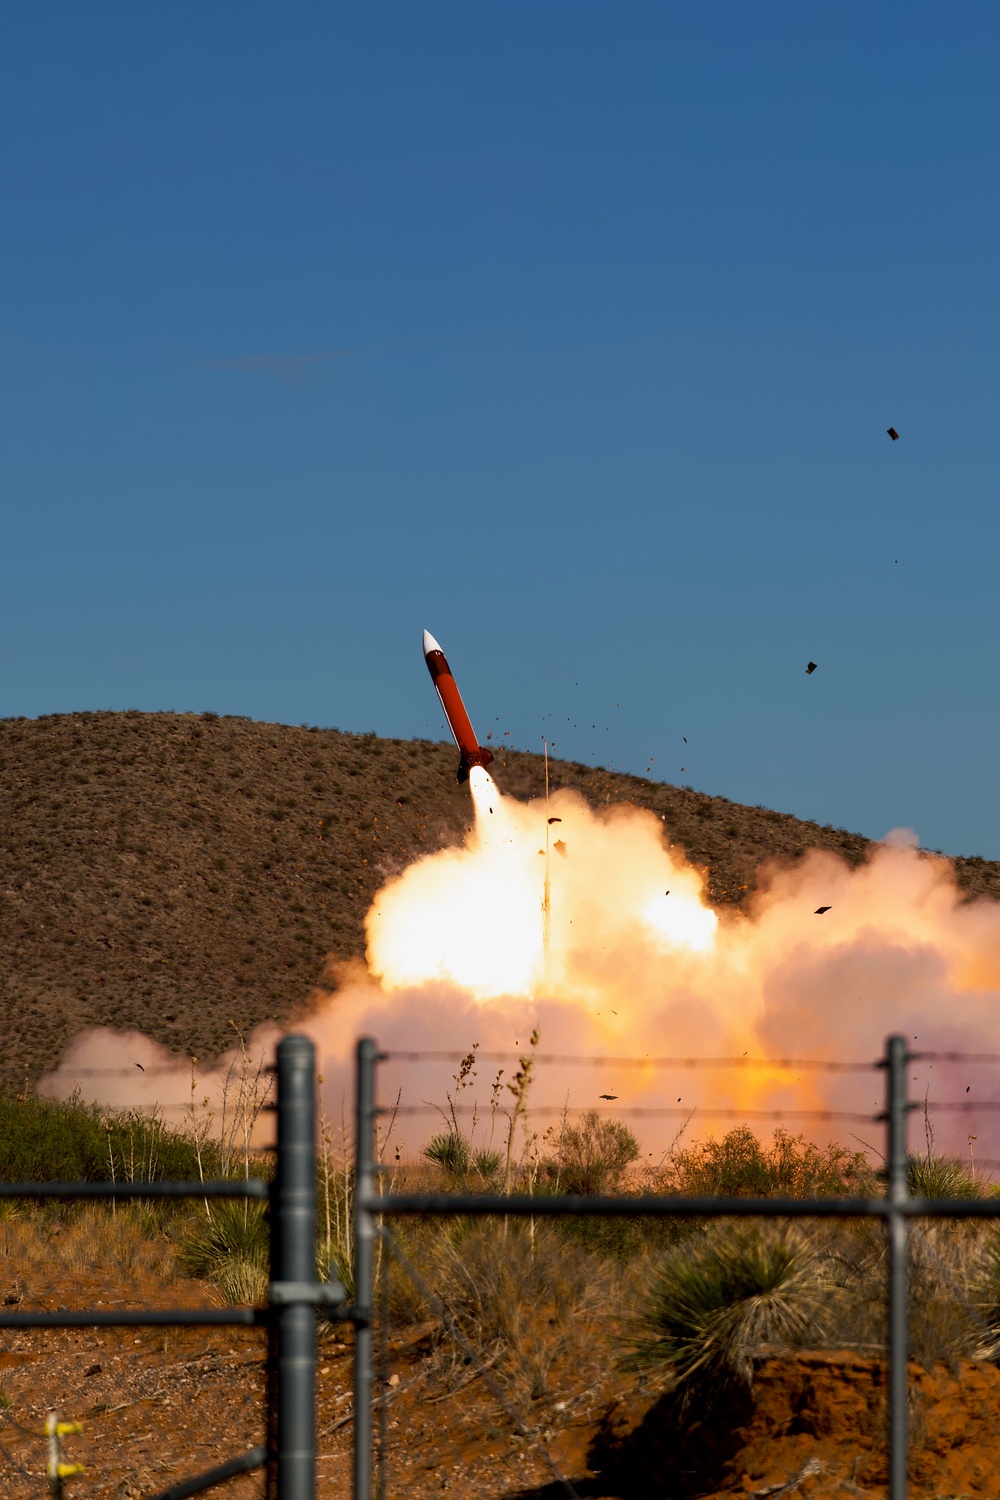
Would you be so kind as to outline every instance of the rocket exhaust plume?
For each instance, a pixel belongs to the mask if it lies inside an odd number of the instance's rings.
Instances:
[[[384,884],[366,917],[367,966],[340,970],[336,994],[317,996],[313,1012],[295,1025],[318,1042],[328,1110],[336,1119],[351,1091],[351,1056],[355,1037],[370,1033],[390,1052],[501,1051],[515,1058],[538,1028],[544,1053],[613,1059],[606,1065],[539,1067],[531,1090],[533,1108],[656,1111],[638,1127],[647,1150],[662,1151],[688,1114],[693,1135],[719,1132],[715,1111],[831,1111],[873,1116],[883,1105],[883,1079],[877,1071],[846,1074],[795,1069],[784,1058],[870,1063],[881,1056],[886,1035],[900,1032],[919,1053],[995,1053],[1000,1001],[1000,902],[963,900],[949,861],[920,855],[914,834],[895,832],[857,868],[829,851],[812,850],[792,865],[770,867],[746,912],[715,912],[705,899],[703,874],[687,862],[656,815],[627,805],[595,809],[569,789],[526,803],[500,796],[440,645],[425,632],[424,655],[460,752],[459,779],[469,781],[475,823],[463,844],[420,859]],[[182,1105],[193,1096],[189,1070],[145,1038],[102,1031],[82,1033],[42,1089],[64,1097],[80,1086],[83,1096],[113,1103]],[[911,1099],[965,1100],[983,1112],[938,1116],[936,1148],[965,1154],[969,1135],[977,1139],[977,1157],[1000,1157],[1000,1073],[937,1057],[913,1062],[908,1079]],[[401,1061],[385,1065],[380,1086],[409,1105],[443,1101],[452,1086],[451,1063]],[[860,1126],[831,1122],[791,1125],[824,1142],[835,1136],[848,1143]],[[661,1065],[656,1058],[748,1059],[738,1067]],[[197,1079],[196,1092],[218,1088],[230,1063],[227,1058]],[[252,1057],[273,1048],[278,1027],[261,1029],[251,1040]],[[410,1150],[441,1124],[433,1115],[413,1126]],[[489,1110],[489,1086],[484,1080],[464,1100]],[[121,1065],[114,1093],[103,1074]]]
[[[556,1117],[562,1108],[673,1111],[635,1123],[646,1151],[659,1155],[690,1113],[689,1138],[722,1133],[743,1110],[848,1111],[873,1116],[883,1105],[881,1073],[831,1074],[784,1067],[785,1057],[874,1063],[889,1032],[901,1032],[919,1052],[994,1052],[1000,1000],[1000,902],[963,901],[948,860],[924,858],[906,833],[894,835],[855,869],[828,851],[812,851],[793,866],[771,868],[747,913],[714,913],[705,900],[702,877],[668,841],[658,817],[627,806],[593,810],[575,791],[555,790],[548,804],[502,797],[486,769],[473,765],[469,780],[476,822],[463,845],[422,858],[384,885],[367,916],[367,969],[342,973],[340,988],[297,1025],[317,1042],[328,1114],[336,1119],[350,1094],[354,1038],[367,1032],[389,1051],[502,1051],[514,1058],[538,1027],[542,1053],[630,1058],[629,1065],[539,1066],[530,1103]],[[80,1086],[85,1097],[124,1103],[180,1102],[192,1096],[189,1067],[162,1074],[172,1059],[147,1039],[105,1032],[82,1034],[44,1089],[64,1097]],[[908,1083],[912,1099],[964,1100],[985,1106],[981,1114],[937,1117],[936,1149],[965,1154],[969,1134],[977,1136],[976,1158],[1000,1157],[1000,1071],[931,1059],[913,1063]],[[384,1066],[380,1081],[388,1099],[401,1090],[404,1105],[444,1102],[455,1064],[401,1061]],[[820,1141],[881,1141],[877,1126],[789,1120],[789,1127]],[[547,817],[560,817],[550,872],[549,952],[546,964],[542,914]],[[656,1057],[745,1058],[765,1066],[686,1068],[656,1065]],[[404,1123],[402,1145],[413,1152],[442,1122],[433,1113]],[[113,1095],[106,1079],[81,1076],[81,1068],[124,1068]],[[198,1097],[225,1074],[225,1063],[198,1077]],[[250,1051],[273,1048],[277,1027],[255,1034]],[[489,1080],[482,1070],[480,1112],[489,1112]],[[720,1124],[719,1110],[738,1112]]]

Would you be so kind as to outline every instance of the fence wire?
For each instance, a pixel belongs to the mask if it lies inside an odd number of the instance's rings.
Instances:
[[[443,1114],[434,1105],[401,1105],[382,1110],[376,1104],[375,1071],[378,1063],[449,1062],[459,1064],[506,1061],[513,1055],[524,1069],[524,1054],[458,1051],[379,1051],[373,1039],[362,1039],[357,1048],[356,1180],[364,1185],[355,1199],[356,1233],[374,1236],[387,1219],[431,1216],[526,1219],[533,1225],[549,1216],[696,1218],[876,1219],[885,1223],[888,1255],[889,1500],[906,1500],[908,1455],[908,1239],[914,1219],[1000,1219],[1000,1196],[930,1199],[911,1195],[905,1130],[910,1113],[921,1106],[906,1097],[907,1069],[920,1062],[1000,1064],[1000,1054],[908,1053],[905,1037],[889,1038],[883,1058],[873,1062],[844,1062],[828,1059],[578,1057],[573,1055],[530,1053],[532,1062],[575,1066],[629,1068],[777,1069],[836,1074],[869,1074],[881,1069],[886,1079],[886,1106],[876,1113],[833,1110],[698,1108],[698,1117],[749,1120],[835,1121],[886,1125],[884,1198],[738,1198],[647,1195],[609,1197],[484,1193],[413,1193],[378,1190],[380,1171],[375,1155],[376,1118]],[[371,1410],[370,1373],[358,1364],[355,1404],[359,1417],[355,1463],[355,1500],[370,1500],[372,1432],[359,1421],[365,1405]],[[618,1105],[601,1113],[615,1118],[691,1117],[692,1109]],[[1000,1109],[1000,1101],[927,1101],[922,1106],[926,1110],[968,1115],[982,1108]],[[566,1107],[526,1106],[519,1100],[517,1108],[503,1111],[510,1121],[527,1116],[567,1114]],[[448,1120],[485,1115],[482,1107],[449,1101]],[[371,1289],[358,1287],[358,1304],[372,1306]],[[997,1165],[989,1157],[979,1167]]]

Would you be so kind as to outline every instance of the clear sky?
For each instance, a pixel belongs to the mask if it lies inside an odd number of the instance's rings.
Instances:
[[[0,11],[0,360],[2,367],[0,714],[31,714],[94,707],[212,710],[402,736],[445,736],[418,645],[427,625],[448,652],[480,735],[510,731],[509,743],[618,767],[877,835],[910,824],[928,846],[1000,858],[998,630],[1000,303],[1000,7],[993,3],[762,3],[577,0],[154,3],[6,0]]]

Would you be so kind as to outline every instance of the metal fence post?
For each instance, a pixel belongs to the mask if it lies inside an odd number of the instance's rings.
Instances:
[[[277,1170],[271,1193],[271,1283],[315,1283],[316,1203],[316,1149],[315,1048],[305,1036],[289,1035],[277,1046]],[[276,1351],[276,1450],[274,1463],[277,1492],[282,1500],[315,1500],[315,1307],[304,1300],[278,1304],[273,1311]]]
[[[375,1176],[374,1149],[376,1042],[370,1038],[361,1038],[356,1046],[356,1149],[354,1215],[354,1273],[355,1335],[354,1394],[355,1435],[353,1471],[353,1500],[371,1500],[373,1428],[372,1419],[372,1321],[374,1301],[374,1250],[375,1218],[365,1205],[374,1194]]]
[[[889,1500],[906,1500],[908,1474],[908,1215],[897,1209],[908,1200],[907,1163],[907,1125],[906,1070],[908,1063],[906,1040],[900,1036],[890,1036],[887,1046],[887,1136],[889,1286],[888,1360],[889,1366]]]

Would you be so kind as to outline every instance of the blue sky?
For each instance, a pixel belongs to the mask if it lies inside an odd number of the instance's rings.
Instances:
[[[0,195],[2,203],[0,714],[102,707],[205,709],[395,735],[444,736],[418,647],[425,624],[448,651],[480,734],[509,730],[512,743],[635,771],[877,835],[906,823],[931,847],[1000,857],[997,563],[1000,9],[992,5],[644,3],[259,3],[43,4],[0,8]]]

